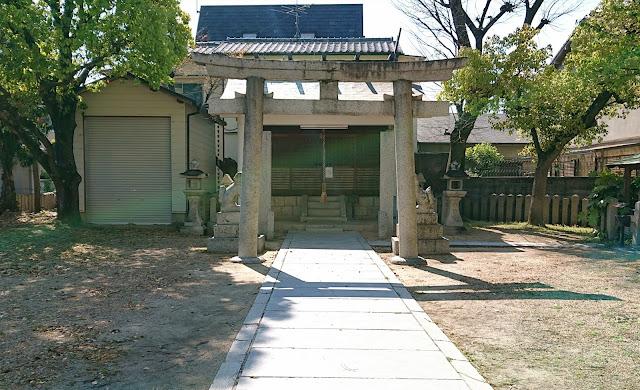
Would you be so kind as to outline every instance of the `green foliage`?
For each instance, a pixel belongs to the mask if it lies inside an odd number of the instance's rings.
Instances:
[[[178,0],[119,0],[69,1],[61,2],[38,0],[17,0],[0,4],[0,49],[4,55],[0,59],[0,69],[4,76],[17,82],[16,89],[33,92],[45,80],[58,83],[59,93],[78,87],[90,76],[96,75],[99,71],[109,70],[115,77],[129,72],[146,80],[153,86],[171,82],[170,74],[173,66],[180,63],[187,54],[187,48],[191,41],[191,35],[188,26],[189,17],[180,9]]]
[[[90,1],[72,0],[61,1],[49,0],[15,0],[0,3],[0,124],[9,127],[56,182],[63,185],[56,190],[67,192],[59,199],[77,199],[78,184],[80,180],[74,158],[73,149],[76,109],[83,106],[80,94],[90,82],[108,72],[112,78],[129,73],[143,79],[153,87],[172,82],[171,74],[173,67],[181,63],[187,55],[192,39],[188,25],[189,17],[180,8],[180,0],[94,0]],[[79,221],[79,205],[59,203],[58,216]],[[49,116],[58,142],[56,147],[47,139],[38,118]],[[98,82],[88,88],[94,91],[105,84]]]
[[[590,226],[597,228],[598,220],[602,217],[606,217],[606,209],[611,203],[613,199],[622,200],[624,195],[624,182],[623,178],[620,174],[614,173],[608,170],[604,170],[597,175],[595,182],[595,186],[588,197],[587,214],[580,213],[579,217],[581,221],[587,221]],[[631,188],[631,203],[634,204],[638,199],[638,193],[640,189],[640,177],[636,177],[632,179]],[[630,206],[621,209],[621,214],[627,214],[630,210]]]
[[[459,56],[468,58],[467,66],[454,72],[451,79],[443,83],[443,88],[437,97],[440,100],[446,100],[456,102],[460,109],[465,112],[476,116],[484,114],[495,100],[496,93],[498,89],[498,75],[497,70],[493,62],[496,59],[492,53],[482,53],[478,50],[463,47],[460,51]]]
[[[612,92],[616,101],[625,104],[626,108],[636,108],[639,102],[638,95],[640,63],[640,0],[602,0],[599,6],[586,18],[582,20],[571,37],[572,45],[572,51],[565,64],[565,68],[572,70],[579,77],[587,80],[591,83]]]
[[[464,101],[463,111],[476,115],[480,115],[490,111],[497,111],[504,102],[503,96],[506,88],[511,88],[526,81],[539,69],[546,67],[546,61],[552,52],[550,47],[539,49],[533,39],[538,31],[528,27],[516,31],[503,39],[495,36],[488,39],[481,52],[475,49],[463,48],[459,54],[468,58],[468,63],[465,68],[455,71],[450,81],[443,82],[443,89],[438,98],[457,102]]]
[[[488,172],[496,169],[501,165],[505,158],[500,154],[497,148],[490,143],[482,143],[466,149],[465,157],[467,163],[466,168],[472,173],[479,176],[482,176]]]
[[[463,109],[478,112],[484,110],[504,113],[507,118],[493,125],[498,129],[516,131],[531,142],[529,150],[535,152],[536,170],[531,208],[530,223],[542,224],[542,205],[546,182],[546,173],[556,159],[570,143],[576,145],[589,145],[607,131],[605,122],[597,120],[603,115],[622,116],[628,109],[640,106],[640,0],[604,0],[577,28],[571,38],[571,49],[560,70],[549,64],[550,48],[538,48],[534,38],[538,31],[526,26],[503,39],[494,38],[488,41],[482,53],[469,53],[471,59],[467,68],[456,72],[452,80],[445,84],[442,96],[452,98],[463,98],[475,103]]]

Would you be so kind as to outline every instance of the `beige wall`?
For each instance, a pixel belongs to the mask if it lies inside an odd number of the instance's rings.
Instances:
[[[200,169],[209,175],[203,182],[203,188],[208,192],[213,194],[216,190],[216,161],[215,148],[216,126],[215,122],[207,115],[201,114],[190,116],[190,159],[193,160],[194,158],[198,160]]]
[[[184,214],[186,210],[186,198],[183,192],[186,180],[178,175],[186,169],[186,114],[195,110],[190,104],[180,103],[176,97],[161,91],[153,91],[147,85],[124,79],[112,81],[97,93],[87,91],[82,94],[83,101],[87,106],[87,110],[78,110],[76,119],[77,123],[74,142],[74,151],[79,174],[84,178],[84,129],[83,116],[162,116],[171,118],[171,155],[167,157],[171,159],[172,191],[172,214]],[[85,212],[85,190],[83,181],[80,185],[80,211]],[[179,216],[173,218],[180,220]]]

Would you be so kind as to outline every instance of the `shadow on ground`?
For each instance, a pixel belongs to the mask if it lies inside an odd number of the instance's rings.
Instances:
[[[408,288],[417,301],[468,300],[496,300],[519,299],[542,299],[565,300],[621,300],[615,297],[601,294],[585,294],[555,289],[551,286],[538,282],[522,283],[518,282],[508,283],[491,283],[483,280],[427,265],[417,265],[412,268],[444,277],[453,281],[461,282],[462,284],[433,285],[427,286],[412,286]]]

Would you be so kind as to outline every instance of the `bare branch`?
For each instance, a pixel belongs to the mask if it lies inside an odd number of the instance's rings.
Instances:
[[[499,1],[491,0],[478,1],[452,0],[392,0],[396,7],[411,19],[420,32],[424,33],[423,42],[429,42],[425,45],[431,53],[457,54],[461,47],[472,47],[482,51],[483,42],[495,25],[508,20],[510,15],[518,16],[523,24],[534,25],[539,29],[552,24],[560,18],[578,9],[581,5],[580,0],[503,0]]]

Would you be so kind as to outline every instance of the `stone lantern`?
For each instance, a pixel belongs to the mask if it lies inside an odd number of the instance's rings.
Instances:
[[[443,192],[443,219],[442,217],[444,228],[447,230],[465,230],[462,218],[460,212],[460,201],[467,193],[463,188],[463,180],[469,177],[464,171],[458,169],[460,164],[456,161],[453,161],[449,169],[444,176],[447,181],[447,190]]]
[[[200,235],[204,235],[204,229],[203,222],[199,214],[200,199],[205,192],[202,188],[202,179],[207,177],[209,175],[196,167],[198,167],[198,161],[194,158],[190,164],[190,169],[180,174],[180,176],[186,178],[186,189],[183,191],[187,197],[188,203],[188,214],[183,226],[180,231],[185,234]]]

